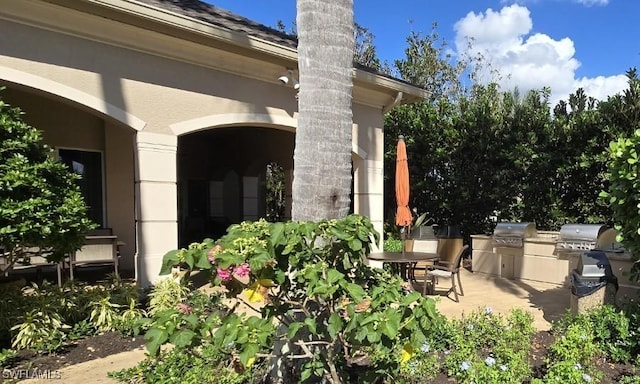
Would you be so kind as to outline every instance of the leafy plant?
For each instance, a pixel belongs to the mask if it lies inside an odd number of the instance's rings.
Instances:
[[[580,320],[568,326],[567,330],[549,347],[549,358],[551,362],[556,361],[567,361],[580,364],[582,366],[591,366],[595,357],[598,356],[600,350],[595,342],[593,332],[593,325],[585,318],[580,318]]]
[[[397,372],[402,364],[401,352],[411,348],[416,349],[426,341],[427,335],[440,322],[433,300],[421,297],[419,293],[406,291],[400,279],[385,272],[363,266],[364,255],[370,251],[372,240],[378,237],[367,217],[353,215],[341,220],[325,220],[318,222],[285,223],[247,222],[231,226],[225,236],[215,243],[208,240],[185,249],[170,251],[164,256],[162,273],[167,275],[176,264],[200,273],[210,273],[212,285],[224,287],[230,299],[252,307],[259,304],[261,317],[241,316],[232,312],[219,312],[216,317],[200,323],[176,310],[169,311],[146,333],[155,351],[159,345],[177,337],[182,344],[204,341],[202,327],[205,331],[216,328],[211,343],[227,353],[231,360],[236,355],[243,366],[251,366],[260,355],[278,361],[285,373],[299,372],[297,377],[290,379],[305,381],[317,376],[334,383],[348,379],[348,365],[365,357],[364,352],[376,358],[372,366],[366,367],[363,376],[372,375],[380,371]],[[274,333],[274,322],[287,326]],[[289,345],[285,350],[278,345]]]
[[[188,292],[183,301],[179,303],[173,308],[169,308],[156,312],[145,325],[148,330],[145,335],[146,346],[151,356],[156,356],[163,344],[170,342],[178,349],[182,349],[199,346],[204,342],[211,341],[214,331],[224,332],[220,318],[228,309],[222,305],[220,295],[216,294],[207,295],[197,291]],[[232,334],[236,335],[245,331],[239,320],[233,324]],[[219,346],[226,349],[228,341]],[[268,328],[266,332],[272,332]]]
[[[86,319],[81,321],[74,324],[73,325],[67,335],[68,339],[72,341],[77,340],[83,339],[90,336],[94,335],[96,333],[96,329],[90,321]]]
[[[392,238],[384,240],[383,246],[383,250],[386,252],[401,252],[402,250],[403,242],[399,239]]]
[[[610,305],[602,305],[588,312],[589,319],[593,326],[594,340],[598,345],[599,349],[612,361],[617,362],[629,362],[633,352],[638,351],[637,337],[635,341],[633,335],[637,334],[637,330],[631,329],[629,319],[624,311],[619,311],[614,307]]]
[[[49,156],[51,149],[42,143],[41,132],[22,121],[22,112],[0,100],[0,244],[2,244],[2,255],[7,262],[0,272],[8,270],[18,261],[29,262],[30,257],[34,255],[44,256],[51,261],[61,261],[64,255],[80,248],[84,241],[84,234],[94,226],[86,216],[87,208],[76,182],[77,176],[64,165]]]
[[[112,303],[111,302],[109,297],[105,297],[91,303],[91,307],[90,320],[99,332],[107,332],[115,329],[119,318],[118,310],[120,305]]]
[[[157,358],[142,361],[138,366],[116,372],[110,372],[109,376],[123,383],[143,383],[192,384],[210,383],[225,384],[240,384],[261,382],[260,377],[264,376],[266,368],[264,365],[256,364],[248,368],[242,368],[233,361],[229,361],[226,355],[220,352],[216,347],[207,344],[198,349],[180,350],[174,349],[161,352]]]
[[[123,336],[127,336],[138,335],[143,328],[145,328],[146,322],[143,320],[147,318],[147,312],[139,307],[134,299],[130,298],[129,306],[121,313],[119,318],[116,322],[115,327]]]
[[[484,309],[475,311],[461,319],[452,321],[452,328],[450,326],[444,361],[448,375],[464,382],[521,383],[531,376],[531,368],[527,358],[531,343],[531,337],[533,333],[533,318],[530,314],[518,309],[512,310],[506,318],[493,312],[489,306]]]
[[[613,216],[615,220],[615,227],[618,231],[619,239],[625,245],[625,249],[631,253],[636,261],[640,259],[640,157],[640,82],[635,69],[626,72],[629,80],[629,89],[625,90],[621,98],[623,102],[619,112],[626,118],[625,122],[632,133],[620,137],[609,144],[609,158],[607,175],[610,185],[609,190],[601,192],[600,196],[607,199],[613,211]],[[638,279],[640,269],[637,262],[632,269],[632,278]]]
[[[17,357],[17,353],[15,350],[11,349],[4,349],[0,350],[0,369],[10,367],[13,362],[16,358]]]
[[[179,278],[172,278],[168,279],[163,279],[159,281],[153,286],[151,291],[149,294],[149,314],[153,316],[155,314],[168,309],[175,309],[178,304],[182,302],[189,292],[189,288],[183,284],[181,282]]]
[[[42,351],[53,352],[62,346],[66,336],[63,330],[71,328],[68,325],[64,324],[59,314],[48,312],[33,310],[25,315],[23,322],[12,327],[11,331],[18,331],[11,346],[20,349],[32,349],[38,351]]]
[[[601,305],[590,310],[585,314],[574,314],[569,311],[559,320],[553,323],[553,332],[557,334],[568,334],[569,328],[575,324],[583,324],[588,323],[587,328],[592,330],[593,340],[599,350],[612,362],[628,362],[637,356],[640,349],[640,339],[637,332],[638,326],[637,320],[639,312],[637,307],[628,307],[624,309],[618,309],[610,305]]]
[[[549,368],[547,373],[543,379],[534,379],[531,384],[558,383],[577,384],[594,383],[598,383],[599,381],[597,373],[586,370],[578,363],[571,361],[558,361],[552,363]]]

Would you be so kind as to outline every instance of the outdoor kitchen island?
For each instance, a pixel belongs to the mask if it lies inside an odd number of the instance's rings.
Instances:
[[[522,249],[502,247],[496,243],[493,235],[471,235],[472,257],[472,272],[517,280],[528,280],[555,284],[570,287],[570,272],[577,267],[580,254],[586,250],[557,248],[561,232],[537,231],[533,237],[522,237]],[[613,272],[618,279],[619,289],[617,296],[618,301],[625,301],[629,299],[637,299],[640,292],[640,284],[629,281],[629,272],[633,264],[630,254],[620,249],[619,244],[615,244],[611,249],[605,250],[610,262]],[[610,232],[605,237],[609,238]]]

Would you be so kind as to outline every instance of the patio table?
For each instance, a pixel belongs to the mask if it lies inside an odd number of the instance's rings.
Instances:
[[[406,280],[416,282],[414,271],[415,265],[419,262],[437,261],[439,257],[437,253],[425,252],[378,252],[369,254],[367,258],[371,260],[380,261],[384,263],[390,263],[399,265],[399,274]]]

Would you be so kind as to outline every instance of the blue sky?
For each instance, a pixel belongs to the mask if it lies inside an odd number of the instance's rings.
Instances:
[[[547,86],[552,87],[552,101],[562,99],[579,87],[585,88],[587,94],[602,99],[627,87],[624,72],[632,67],[640,67],[640,0],[394,0],[354,0],[355,21],[372,31],[380,59],[391,62],[404,57],[405,40],[411,31],[430,33],[432,22],[437,22],[439,34],[457,54],[461,54],[466,49],[465,36],[474,36],[474,49],[487,57],[493,67],[499,69],[502,78],[498,80],[504,88],[518,87],[522,90]],[[295,0],[206,0],[211,4],[272,27],[280,20],[290,26],[295,19]]]

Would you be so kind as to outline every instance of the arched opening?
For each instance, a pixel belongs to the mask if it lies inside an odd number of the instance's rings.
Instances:
[[[110,228],[120,242],[120,269],[125,275],[132,274],[134,267],[134,256],[136,249],[134,175],[135,177],[134,143],[136,130],[117,119],[105,115],[100,111],[75,101],[26,85],[5,83],[6,89],[0,92],[2,99],[12,105],[20,108],[25,114],[23,118],[25,122],[42,131],[43,142],[54,149],[53,155],[68,166],[71,170],[81,175],[79,182],[81,191],[89,208],[88,217],[102,228]]]
[[[291,210],[291,181],[293,166],[294,133],[278,129],[259,127],[224,127],[199,131],[179,136],[178,141],[177,166],[178,198],[178,222],[179,244],[182,247],[207,237],[216,238],[224,234],[229,225],[246,220],[256,220],[267,216],[267,170],[269,164],[275,163],[282,167],[285,178],[284,189],[284,219],[289,219]]]

